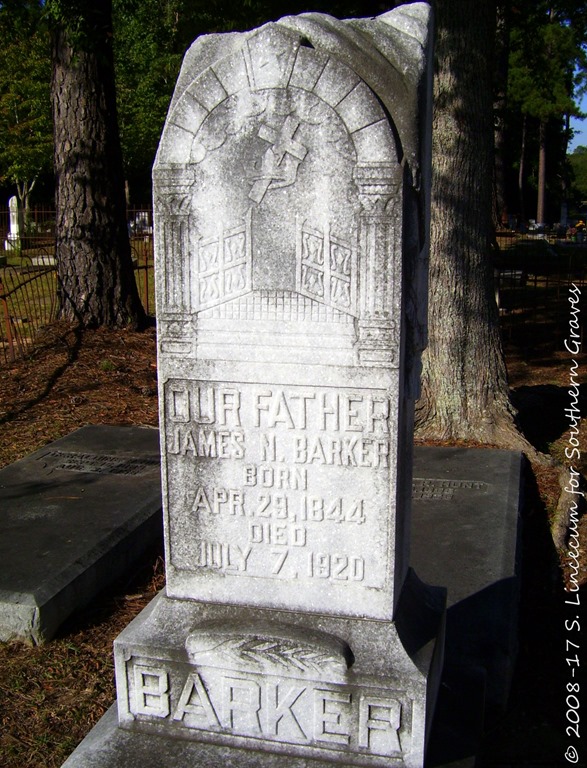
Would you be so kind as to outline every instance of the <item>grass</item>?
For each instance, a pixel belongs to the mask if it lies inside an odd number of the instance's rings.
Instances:
[[[101,371],[106,372],[112,372],[116,370],[116,365],[112,361],[108,359],[104,359],[99,363],[99,367]]]

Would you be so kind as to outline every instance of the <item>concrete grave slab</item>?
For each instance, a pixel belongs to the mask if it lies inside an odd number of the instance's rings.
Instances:
[[[519,591],[519,560],[522,465],[522,454],[505,450],[429,447],[416,447],[414,461],[412,563],[420,578],[427,583],[441,583],[447,587],[447,650],[462,665],[466,658],[488,670],[488,697],[497,704],[506,702],[516,652]]]
[[[118,728],[116,705],[113,705],[64,764],[62,768],[176,768],[181,765],[187,768],[332,768],[333,763],[329,761],[269,753],[247,749],[228,748],[209,743],[197,743],[180,739],[170,740],[156,735],[135,732]],[[439,763],[427,763],[425,768],[474,768],[474,758],[463,758]]]
[[[176,768],[180,766],[192,768],[332,768],[333,762],[290,755],[276,754],[233,747],[229,748],[209,743],[198,743],[181,739],[168,739],[152,734],[135,732],[118,728],[116,707],[112,706],[61,768]]]
[[[420,577],[428,583],[441,583],[447,587],[445,659],[441,694],[430,745],[431,765],[445,766],[449,756],[474,755],[484,728],[506,707],[517,655],[520,551],[520,516],[522,505],[523,458],[520,452],[474,448],[416,447],[414,452],[413,513],[411,560]]]
[[[87,426],[0,470],[0,639],[39,643],[51,638],[65,618],[88,601],[100,590],[123,573],[162,534],[159,444],[157,429],[135,427]]]

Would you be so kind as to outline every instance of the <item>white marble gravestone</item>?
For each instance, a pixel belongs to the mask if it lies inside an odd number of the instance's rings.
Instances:
[[[12,196],[9,200],[8,204],[9,214],[9,230],[7,234],[7,238],[4,245],[5,250],[18,250],[20,247],[20,231],[18,205],[18,201],[16,196]]]
[[[115,642],[119,727],[133,732],[259,750],[258,765],[273,764],[274,754],[331,760],[345,765],[422,766],[442,653],[442,596],[422,586],[409,569],[409,546],[413,400],[416,394],[426,298],[422,291],[427,242],[427,97],[430,66],[428,5],[418,2],[372,19],[342,22],[317,14],[286,18],[248,33],[207,36],[196,41],[184,60],[155,162],[154,181],[159,378],[167,589]]]

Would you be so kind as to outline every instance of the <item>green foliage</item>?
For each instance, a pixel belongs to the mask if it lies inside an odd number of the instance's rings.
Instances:
[[[52,139],[49,90],[50,76],[50,27],[60,25],[66,29],[73,46],[87,46],[107,35],[114,48],[117,84],[117,105],[126,176],[130,181],[133,202],[145,202],[149,197],[150,171],[183,55],[193,40],[201,34],[251,29],[267,21],[309,10],[304,0],[44,0],[3,0],[0,4],[0,32],[4,44],[0,50],[0,184],[32,183],[38,174],[50,170]],[[508,90],[509,115],[506,125],[513,187],[519,152],[522,114],[527,117],[526,177],[532,189],[537,154],[536,135],[539,120],[549,122],[549,174],[552,190],[565,174],[566,129],[564,115],[579,115],[577,101],[586,84],[587,2],[583,0],[558,0],[551,4],[540,0],[518,0],[510,9],[510,52]],[[381,4],[378,0],[315,0],[312,10],[341,17],[374,15],[397,3]],[[575,186],[582,188],[580,162],[574,154],[571,159],[576,179]],[[113,32],[105,23],[104,9],[112,1],[113,10]]]
[[[580,114],[576,99],[581,86],[585,81],[586,54],[584,49],[586,29],[584,25],[560,3],[558,10],[552,4],[531,3],[516,19],[510,35],[510,51],[508,95],[512,103],[517,105],[522,113],[540,120]],[[584,6],[587,15],[587,3],[578,3]]]
[[[44,16],[50,26],[60,27],[67,31],[69,43],[76,49],[89,50],[95,45],[100,46],[105,38],[110,39],[112,35],[108,6],[112,0],[45,0],[44,7]]]
[[[587,2],[583,0],[556,0],[548,3],[543,0],[517,0],[515,4],[509,5],[509,56],[504,161],[508,174],[506,197],[508,210],[526,216],[536,215],[537,197],[546,194],[545,220],[551,222],[559,220],[561,202],[568,197],[570,188],[570,166],[566,156],[570,132],[570,116],[581,116],[579,103],[587,81]],[[542,185],[538,172],[540,130],[544,138],[542,157],[545,161],[546,184]]]
[[[181,53],[178,49],[178,17],[173,2],[162,2],[158,0],[145,0],[135,7],[124,0],[116,0],[114,7],[115,44],[114,48],[117,85],[117,102],[121,140],[126,172],[131,179],[131,189],[135,178],[138,185],[147,187],[147,195],[139,191],[142,203],[148,194],[148,174],[153,161],[167,109],[181,63]]]
[[[138,202],[144,202],[149,195],[150,172],[169,103],[185,51],[200,34],[247,30],[282,16],[307,11],[307,4],[299,0],[199,0],[113,0],[114,48],[117,84],[117,101],[121,139],[127,177],[130,181],[131,195]],[[350,0],[317,0],[312,8],[339,16],[366,15],[380,11],[373,0],[361,3]],[[55,6],[76,5],[73,0],[51,0]]]
[[[51,76],[49,34],[42,22],[40,6],[35,3],[21,4],[17,12],[11,3],[3,3],[0,7],[0,31],[3,41],[0,51],[0,180],[5,183],[16,184],[21,198],[27,195],[39,174],[50,169],[52,160],[52,129],[50,95],[50,82]]]

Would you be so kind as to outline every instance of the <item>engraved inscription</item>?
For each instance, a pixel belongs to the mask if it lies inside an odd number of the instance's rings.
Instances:
[[[265,720],[265,732],[278,738],[283,730],[287,730],[296,734],[299,739],[305,739],[306,735],[300,722],[301,718],[292,710],[295,704],[306,691],[305,687],[296,686],[288,687],[282,685],[283,691],[280,691],[279,684],[267,685],[266,705],[264,714]]]
[[[227,730],[243,732],[252,735],[261,735],[262,731],[259,715],[261,708],[261,688],[255,681],[238,677],[223,676],[222,680],[221,717],[222,726]]]
[[[387,698],[363,696],[359,706],[359,746],[378,754],[392,754],[402,751],[398,735],[401,723],[401,705],[399,701]]]
[[[169,447],[170,454],[176,455],[225,459],[244,459],[244,436],[243,432],[223,430],[219,431],[201,428],[195,430],[190,428],[183,430],[178,427],[174,433],[173,440]]]
[[[133,669],[133,682],[134,703],[133,711],[138,714],[155,716],[161,718],[166,718],[170,715],[169,693],[169,679],[166,671],[160,668],[136,664]]]
[[[380,588],[386,577],[383,565],[388,557],[389,477],[392,456],[389,396],[382,390],[268,385],[170,380],[165,384],[165,430],[167,466],[176,475],[170,503],[175,515],[168,521],[172,567],[205,580],[232,575],[286,581],[296,581],[320,592],[325,584],[337,589]]]
[[[188,675],[184,685],[176,708],[173,715],[173,720],[183,722],[186,714],[198,720],[206,723],[211,727],[222,727],[215,710],[211,703],[206,690],[199,675],[195,672]]]
[[[337,581],[364,581],[364,576],[365,564],[363,558],[355,556],[351,556],[340,554],[318,553],[309,553],[308,563],[310,576],[323,579],[333,579]]]
[[[252,550],[250,546],[242,550],[238,545],[230,545],[225,543],[202,541],[197,551],[195,565],[197,567],[215,569],[230,572],[245,572],[247,568],[247,562]]]
[[[477,491],[485,494],[489,489],[489,484],[480,481],[458,480],[423,478],[413,478],[412,485],[412,498],[422,500],[452,500],[458,491]]]
[[[117,456],[86,453],[78,453],[53,450],[45,453],[37,460],[42,461],[55,461],[51,469],[102,474],[127,475],[141,475],[159,466],[160,462],[158,457],[146,457],[142,459],[136,459]]]
[[[264,465],[247,465],[244,469],[244,486],[258,486],[264,488],[275,488],[279,490],[306,490],[308,486],[308,470],[304,468],[297,468],[275,467]],[[276,441],[263,434],[261,448],[264,461],[275,461],[276,453]]]
[[[314,737],[316,741],[345,746],[350,744],[350,718],[352,699],[351,693],[338,691],[314,689]]]
[[[326,682],[315,675],[322,663],[320,652],[315,657],[301,650],[297,642],[249,640],[231,642],[239,664],[248,660],[250,667],[244,671],[198,663],[197,669],[190,665],[145,659],[132,656],[125,664],[129,691],[128,707],[134,718],[134,727],[181,733],[184,738],[196,738],[202,730],[220,734],[225,738],[244,736],[325,750],[325,754],[343,751],[383,758],[399,758],[411,748],[411,702],[403,691],[391,691],[379,686]],[[271,672],[265,661],[269,656],[276,672]]]

